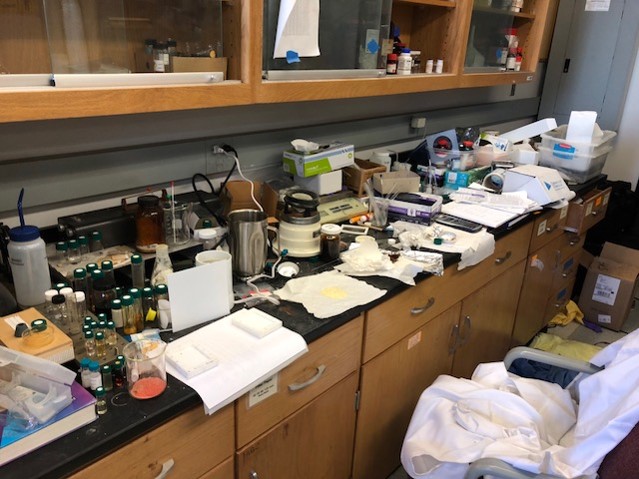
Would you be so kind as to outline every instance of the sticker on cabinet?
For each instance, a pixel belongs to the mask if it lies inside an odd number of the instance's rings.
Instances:
[[[278,392],[278,374],[276,374],[259,384],[249,392],[248,397],[248,408],[250,408]]]

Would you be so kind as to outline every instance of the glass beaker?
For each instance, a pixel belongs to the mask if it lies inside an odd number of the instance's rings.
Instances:
[[[166,388],[166,368],[165,355],[166,343],[157,339],[144,339],[129,343],[123,349],[123,354],[125,358],[129,394],[136,399],[148,399],[153,398],[161,394]]]
[[[188,220],[192,208],[190,203],[182,203],[175,201],[168,201],[163,204],[164,220],[164,231],[166,243],[170,246],[186,244],[190,238],[190,232]]]

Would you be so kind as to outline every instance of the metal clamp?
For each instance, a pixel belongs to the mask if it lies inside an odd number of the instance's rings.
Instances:
[[[508,260],[512,255],[512,253],[509,249],[503,257],[495,259],[495,264],[499,264],[498,265],[502,264]]]
[[[417,315],[421,314],[427,310],[434,305],[435,301],[435,297],[430,297],[428,301],[424,306],[411,308],[411,311],[410,311],[412,315]]]
[[[297,391],[305,388],[316,382],[323,374],[326,368],[326,365],[319,365],[316,369],[317,371],[315,375],[308,380],[304,382],[300,383],[294,383],[289,385],[288,388],[291,391]]]

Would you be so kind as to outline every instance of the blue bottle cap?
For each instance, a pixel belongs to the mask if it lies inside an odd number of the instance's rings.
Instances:
[[[15,227],[10,229],[9,234],[10,240],[16,242],[27,242],[35,240],[40,237],[39,228],[35,226],[29,225]]]

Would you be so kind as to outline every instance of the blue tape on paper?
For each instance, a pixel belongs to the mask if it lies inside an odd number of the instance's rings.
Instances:
[[[380,48],[379,44],[378,43],[375,39],[373,39],[369,41],[367,45],[367,49],[369,52],[374,54],[378,52]]]
[[[289,49],[286,53],[286,59],[288,64],[294,63],[301,62],[299,55],[297,52],[290,50]]]

